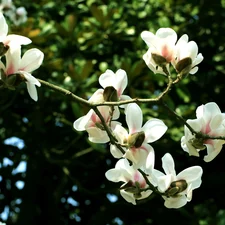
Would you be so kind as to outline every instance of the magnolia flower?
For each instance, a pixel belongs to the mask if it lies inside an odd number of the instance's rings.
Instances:
[[[93,109],[91,109],[86,115],[79,118],[74,122],[74,128],[78,131],[82,131],[86,130],[88,132],[90,141],[96,143],[105,143],[110,141],[110,140],[106,131],[105,130],[103,125],[100,119]],[[113,117],[112,114],[111,107],[107,106],[100,106],[98,107],[97,107],[103,118],[107,126],[109,126],[113,129],[119,123],[115,121],[111,121],[111,119],[113,120],[118,119],[119,115],[119,111],[115,110],[115,112],[113,112]]]
[[[168,72],[169,74],[169,63],[171,63],[174,59],[175,61],[176,55],[175,56],[176,51],[175,44],[177,40],[177,35],[175,31],[170,28],[159,28],[161,29],[157,30],[156,34],[152,34],[154,33],[148,31],[144,31],[141,33],[141,37],[149,47],[148,51],[143,55],[143,58],[148,67],[155,73],[159,73],[167,75]]]
[[[39,86],[40,87],[41,85],[39,81],[34,77],[31,74],[31,72],[37,69],[42,63],[44,56],[44,54],[39,50],[34,48],[29,50],[25,52],[22,58],[21,57],[21,49],[20,47],[16,48],[12,48],[10,47],[5,56],[6,56],[6,67],[0,60],[0,67],[4,72],[4,77],[8,78],[12,75],[16,76],[22,80],[26,80],[25,81],[27,85],[28,92],[31,98],[36,101],[38,100],[37,91],[35,85]],[[1,75],[1,79],[3,79],[3,75]]]
[[[121,195],[126,201],[136,205],[136,200],[147,198],[152,192],[151,190],[142,191],[141,189],[145,189],[149,186],[146,183],[146,182],[141,173],[132,166],[130,166],[128,160],[126,159],[120,159],[116,164],[115,168],[113,169],[108,170],[105,175],[107,179],[113,182],[124,182],[124,183],[120,188],[120,193]]]
[[[2,13],[0,11],[0,43],[3,43],[5,47],[14,47],[18,48],[18,46],[22,45],[26,45],[31,43],[31,40],[29,38],[22,36],[13,34],[11,35],[7,35],[8,33],[8,26],[4,17]]]
[[[106,72],[102,74],[99,78],[99,82],[100,84],[105,90],[106,100],[107,101],[113,100],[114,101],[119,100],[123,100],[130,99],[130,97],[126,95],[122,95],[122,94],[126,87],[128,82],[127,77],[127,75],[125,71],[121,69],[120,69],[116,71],[116,73],[110,70],[106,70]],[[111,89],[106,90],[106,88],[110,88],[108,87],[114,87]],[[113,92],[113,90],[116,90],[116,96]]]
[[[185,34],[179,39],[176,45],[176,57],[177,58],[173,59],[172,63],[174,67],[177,71],[178,73],[189,74],[187,73],[194,74],[198,71],[198,67],[195,65],[198,65],[203,59],[203,57],[201,53],[198,54],[198,48],[197,44],[193,41],[188,42],[188,36]]]
[[[179,208],[183,206],[192,199],[192,191],[197,188],[201,185],[201,178],[203,171],[200,166],[196,166],[190,167],[184,170],[176,175],[175,167],[173,157],[167,152],[162,159],[162,166],[164,170],[165,174],[157,170],[153,170],[153,174],[152,172],[154,183],[160,192],[164,194],[162,196],[165,201],[164,205],[168,208]]]
[[[196,132],[200,132],[207,135],[212,136],[225,136],[225,114],[221,113],[219,108],[215,102],[211,102],[204,105],[199,106],[196,111],[196,115],[197,119],[187,120],[187,122]],[[202,150],[207,149],[207,154],[204,158],[204,161],[208,162],[212,160],[221,152],[222,146],[225,142],[224,140],[208,139],[198,138],[194,135],[191,132],[185,125],[184,127],[184,135],[181,140],[181,146],[183,150],[194,156],[199,156],[199,151]]]
[[[147,157],[150,152],[154,151],[152,147],[147,143],[151,143],[162,137],[162,135],[167,131],[167,126],[161,120],[157,119],[150,119],[142,126],[143,121],[143,117],[142,112],[140,108],[137,104],[133,103],[132,104],[128,104],[127,108],[125,112],[126,114],[126,121],[128,126],[129,132],[124,128],[120,125],[116,125],[116,126],[113,132],[119,143],[124,146],[124,145],[127,147],[123,147],[125,154],[123,155],[118,148],[114,145],[110,145],[110,150],[112,154],[115,158],[121,158],[122,156],[130,160],[134,163],[135,168],[138,168],[146,164]]]

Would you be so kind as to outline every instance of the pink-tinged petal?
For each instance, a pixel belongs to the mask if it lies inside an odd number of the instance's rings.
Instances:
[[[175,180],[173,180],[174,176],[173,178],[172,174],[168,174],[168,175],[161,176],[157,178],[157,180],[158,190],[163,193],[169,188],[171,183]],[[154,175],[154,170],[153,173]]]
[[[100,129],[96,127],[90,127],[86,128],[87,133],[88,131],[89,136],[89,140],[94,143],[106,143],[110,141],[110,140],[106,132],[106,131]]]
[[[11,44],[16,45],[27,45],[31,43],[32,41],[28,38],[20,35],[16,35],[12,34],[13,35],[9,35],[5,38],[4,43],[5,44],[11,46]]]
[[[132,193],[127,192],[124,190],[120,190],[120,193],[123,198],[128,202],[134,204],[132,205],[136,205],[136,201]]]
[[[23,71],[31,72],[39,68],[43,61],[44,55],[40,50],[34,48],[27,51],[26,51],[21,60],[20,66],[19,69]]]
[[[166,153],[162,158],[162,166],[164,170],[167,175],[172,174],[170,175],[176,176],[174,161],[172,157],[169,153]]]
[[[175,198],[171,197],[172,198],[166,198],[165,200],[165,204],[164,202],[165,207],[170,208],[180,208],[187,204],[187,198],[183,195]]]
[[[145,134],[145,142],[149,143],[153,142],[157,140],[163,136],[167,129],[167,127],[164,123],[164,122],[158,119],[149,119],[144,125],[141,130],[143,130]]]
[[[8,26],[4,17],[2,13],[0,13],[0,42],[2,42],[4,40],[8,33]]]
[[[35,85],[29,82],[26,82],[27,86],[27,89],[30,96],[35,102],[36,100],[37,102],[38,98],[36,87]]]
[[[197,118],[204,117],[205,122],[206,121],[209,121],[212,117],[213,116],[219,113],[221,113],[221,111],[218,106],[215,102],[210,102],[204,105],[199,106],[196,110],[196,116]]]
[[[177,180],[184,180],[188,183],[191,183],[196,180],[201,179],[201,178],[203,171],[201,167],[199,166],[194,166],[190,167],[184,170],[177,175]]]
[[[126,122],[128,126],[129,130],[129,134],[131,134],[140,131],[141,127],[142,127],[143,117],[141,109],[136,103],[131,103],[130,105],[129,103],[126,109]]]
[[[12,46],[12,48],[11,46],[5,55],[6,57],[6,71],[5,71],[7,75],[13,74],[17,72],[18,72],[19,67],[21,60],[21,49],[19,46],[18,48],[14,46]]]
[[[86,130],[86,126],[89,121],[90,121],[92,116],[94,113],[95,112],[91,109],[86,115],[81,117],[76,120],[73,124],[74,129],[76,129],[78,131],[82,131]]]

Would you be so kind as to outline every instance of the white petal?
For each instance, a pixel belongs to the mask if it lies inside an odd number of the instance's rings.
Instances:
[[[134,132],[140,131],[141,127],[142,127],[143,117],[141,109],[136,103],[130,103],[132,104],[128,104],[126,111],[126,120],[129,130],[129,134],[136,133]]]
[[[150,143],[155,141],[162,137],[162,135],[166,132],[167,128],[167,126],[161,120],[157,119],[151,119],[149,120],[148,120],[142,128],[142,129],[145,133],[145,142]]]
[[[166,198],[165,203],[164,202],[165,207],[170,208],[179,208],[184,206],[184,204],[185,206],[187,202],[187,198],[183,195],[182,196],[174,198],[173,197],[169,198]]]
[[[177,175],[177,179],[180,180],[184,180],[188,183],[191,183],[196,180],[201,179],[202,174],[203,172],[202,168],[199,166],[193,166],[191,167],[190,167],[184,170]]]
[[[172,174],[174,176],[176,176],[174,161],[172,157],[169,153],[166,153],[162,158],[162,166],[164,170],[167,175]]]
[[[94,143],[106,143],[110,141],[110,140],[106,132],[106,131],[100,129],[96,127],[87,127],[86,130],[88,132],[89,136],[89,140]]]
[[[27,86],[28,92],[31,98],[35,101],[39,100],[38,99],[36,87],[35,85],[29,82],[26,82]]]
[[[12,34],[13,35],[8,35],[4,41],[4,43],[7,43],[5,44],[9,43],[9,46],[14,45],[26,45],[31,43],[32,41],[28,38],[20,35],[16,35]]]
[[[127,192],[123,190],[120,190],[120,193],[123,198],[128,202],[134,204],[132,205],[136,205],[136,201],[132,193]]]
[[[5,38],[7,36],[8,30],[8,26],[4,17],[2,13],[0,13],[0,41],[2,42]]]
[[[44,56],[44,54],[39,50],[34,48],[27,51],[26,51],[21,60],[20,68],[19,69],[24,71],[31,72],[39,68],[42,63]]]
[[[173,183],[173,179],[174,177],[170,174],[168,175],[161,176],[157,178],[158,190],[163,193],[168,189],[171,183],[172,181]],[[153,173],[154,175],[154,170]]]
[[[94,112],[92,109],[86,114],[86,115],[81,117],[76,120],[73,124],[74,129],[76,129],[78,131],[83,131],[87,129],[85,127],[91,118],[91,117]]]
[[[152,147],[152,151],[150,151],[147,157],[146,162],[146,172],[147,174],[151,174],[154,168],[155,160],[155,155],[154,150]]]
[[[32,84],[36,85],[40,87],[41,85],[41,83],[34,77],[29,73],[28,73],[24,71],[25,72],[21,71],[17,71],[22,74],[23,74],[27,81]]]

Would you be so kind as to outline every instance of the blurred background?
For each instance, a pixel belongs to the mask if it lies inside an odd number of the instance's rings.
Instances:
[[[39,99],[37,103],[30,98],[25,85],[21,84],[16,91],[1,89],[0,114],[0,220],[10,225],[70,225],[74,224],[91,225],[158,225],[171,224],[194,225],[225,225],[225,156],[224,149],[211,163],[206,163],[202,160],[204,153],[199,157],[190,157],[180,148],[180,140],[183,135],[183,125],[158,104],[141,104],[145,121],[152,117],[162,119],[169,128],[166,134],[156,143],[152,143],[156,156],[156,168],[161,170],[161,157],[167,152],[171,153],[176,163],[176,171],[179,172],[190,166],[199,165],[203,167],[203,182],[201,187],[193,192],[193,200],[181,209],[166,209],[161,197],[153,195],[134,206],[126,202],[119,194],[119,183],[112,183],[105,178],[105,172],[115,166],[116,161],[109,152],[109,144],[93,144],[88,141],[86,132],[78,132],[73,129],[73,122],[88,112],[88,108],[44,87],[38,88]],[[23,51],[36,47],[45,53],[44,63],[38,70],[33,72],[34,76],[65,88],[86,99],[90,97],[99,86],[98,78],[106,69],[117,70],[121,68],[127,71],[129,83],[125,93],[133,97],[149,98],[157,96],[166,86],[165,76],[152,74],[141,58],[148,48],[139,36],[144,29],[155,33],[160,27],[170,27],[177,32],[179,37],[185,33],[198,44],[199,51],[204,57],[197,73],[189,76],[173,88],[165,100],[168,106],[186,119],[194,119],[196,107],[211,101],[217,102],[223,113],[225,111],[224,92],[225,38],[224,34],[225,24],[225,0],[208,1],[156,0],[78,0],[70,1],[48,0],[16,1],[12,2],[16,8],[24,7],[27,13],[23,14],[25,19],[18,22],[21,12],[11,16],[7,7],[2,9],[10,29],[9,33],[14,33],[26,36],[32,39],[32,44],[22,47]]]

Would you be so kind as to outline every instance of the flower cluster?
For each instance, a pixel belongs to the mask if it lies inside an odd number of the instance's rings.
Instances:
[[[0,58],[5,57],[5,61],[0,60],[0,67],[1,71],[0,78],[0,83],[1,87],[12,89],[15,89],[21,82],[25,82],[27,86],[28,92],[30,96],[33,100],[37,101],[38,97],[35,85],[41,86],[40,82],[35,78],[31,74],[31,72],[37,69],[42,63],[44,55],[39,49],[33,48],[25,52],[21,58],[21,45],[26,45],[31,43],[31,40],[28,38],[23,36],[12,34],[8,35],[8,26],[2,13],[0,13]]]
[[[199,156],[199,152],[202,150],[207,149],[207,154],[204,158],[204,161],[209,162],[215,158],[220,152],[225,141],[225,140],[221,139],[210,139],[208,136],[214,137],[225,136],[225,114],[220,112],[221,111],[215,102],[210,102],[206,104],[199,106],[196,111],[196,115],[197,119],[190,120],[192,119],[187,120],[187,122],[196,132],[200,132],[202,134],[206,137],[196,135],[191,132],[187,126],[184,127],[185,134],[181,140],[181,145],[184,151],[188,152],[190,156],[191,155],[195,156]]]
[[[128,82],[127,75],[124,70],[120,69],[115,73],[109,69],[99,77],[99,84],[103,87],[95,92],[88,101],[93,104],[99,104],[96,108],[89,111],[86,115],[79,118],[74,122],[74,128],[78,131],[87,131],[90,141],[96,143],[105,143],[110,142],[110,151],[113,157],[119,159],[114,168],[109,170],[105,174],[107,179],[113,182],[122,182],[120,189],[121,196],[127,201],[135,205],[137,201],[148,197],[155,192],[161,195],[165,202],[165,206],[169,208],[179,208],[183,206],[192,199],[192,191],[201,185],[202,169],[200,166],[189,167],[176,175],[173,157],[168,152],[162,159],[165,174],[154,168],[155,156],[154,148],[149,144],[160,139],[167,131],[167,127],[162,120],[155,118],[151,118],[143,124],[143,117],[141,108],[135,103],[129,103],[120,107],[113,105],[100,105],[106,102],[116,102],[122,100],[131,100],[129,96],[123,94]],[[146,63],[153,72],[158,73],[162,73],[169,76],[169,64],[171,63],[181,76],[197,72],[196,66],[203,58],[201,54],[197,54],[197,46],[195,42],[188,42],[188,35],[183,35],[176,44],[177,37],[176,32],[169,28],[162,28],[157,31],[156,35],[146,31],[142,33],[142,37],[149,47],[148,51],[143,57]],[[118,120],[122,109],[124,113],[127,130]],[[181,51],[182,47],[186,50]]]
[[[201,53],[198,54],[198,48],[197,44],[193,41],[188,42],[188,37],[185,33],[177,42],[177,34],[173,29],[169,28],[161,28],[154,34],[148,31],[143,31],[141,34],[142,39],[143,39],[149,48],[147,52],[142,56],[146,64],[154,73],[158,73],[166,75],[170,74],[169,67],[171,63],[172,65],[180,76],[185,76],[190,73],[191,74],[195,74],[198,69],[197,65],[204,59]]]
[[[21,24],[26,22],[27,20],[27,12],[25,8],[21,6],[22,7],[15,8],[17,7],[13,4],[12,0],[2,0],[1,4],[0,5],[0,12],[1,12],[11,20],[14,24],[14,25],[19,26]]]

